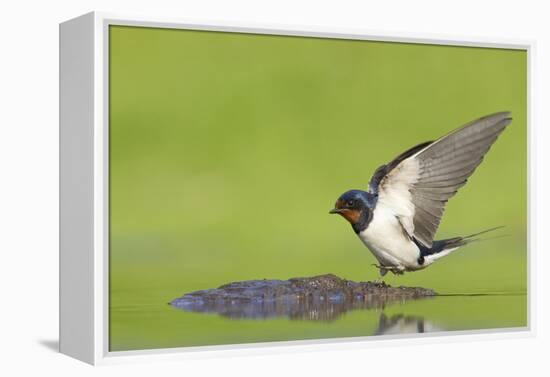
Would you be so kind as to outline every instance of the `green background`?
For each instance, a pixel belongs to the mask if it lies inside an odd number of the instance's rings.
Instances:
[[[373,170],[411,146],[440,136],[473,119],[497,111],[511,111],[514,119],[464,188],[449,203],[436,238],[468,234],[502,224],[505,237],[472,244],[422,271],[384,278],[388,284],[430,287],[441,293],[497,293],[505,295],[470,298],[441,298],[388,307],[384,313],[420,315],[448,330],[524,326],[526,322],[526,51],[514,50],[295,37],[111,26],[109,71],[110,155],[110,350],[119,350],[365,335],[372,334],[381,313],[374,311],[354,311],[331,323],[292,321],[283,318],[265,321],[236,320],[175,310],[166,303],[192,290],[212,288],[231,281],[267,278],[285,278],[331,273],[347,279],[368,280],[378,277],[374,258],[342,218],[327,214],[339,195],[350,188],[365,189]]]

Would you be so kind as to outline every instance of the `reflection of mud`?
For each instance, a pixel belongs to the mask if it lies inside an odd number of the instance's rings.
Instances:
[[[207,313],[217,313],[222,316],[234,319],[262,319],[276,317],[287,317],[291,319],[328,321],[336,319],[348,311],[360,309],[380,309],[391,303],[405,301],[401,299],[397,299],[389,297],[368,297],[348,298],[340,296],[328,296],[315,295],[308,297],[288,297],[276,299],[250,301],[246,300],[207,300],[181,299],[171,303],[174,307],[188,311]]]
[[[188,311],[207,313],[217,313],[222,316],[235,319],[261,319],[277,317],[286,317],[291,319],[328,321],[336,319],[348,311],[360,309],[377,309],[384,308],[387,304],[426,297],[433,296],[434,292],[423,288],[393,287],[380,283],[348,281],[332,275],[323,275],[310,278],[299,278],[287,280],[256,280],[232,283],[224,285],[217,289],[192,292],[174,300],[170,304],[174,307]]]
[[[393,316],[389,318],[382,312],[379,319],[379,325],[374,335],[404,334],[413,333],[423,333],[428,332],[443,331],[443,329],[436,326],[422,317],[414,316],[406,316],[402,314],[393,315]]]

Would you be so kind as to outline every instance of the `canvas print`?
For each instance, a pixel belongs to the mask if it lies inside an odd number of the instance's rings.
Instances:
[[[487,48],[124,26],[109,26],[109,350],[117,351],[289,341],[455,332],[461,330],[515,329],[527,326],[527,51],[518,49]]]

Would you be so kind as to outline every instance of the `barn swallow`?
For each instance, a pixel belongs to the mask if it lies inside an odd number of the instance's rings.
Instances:
[[[433,240],[448,200],[456,194],[458,189],[466,184],[467,180],[479,165],[492,145],[512,120],[509,112],[498,112],[473,121],[434,141],[430,141],[419,144],[407,150],[388,163],[376,169],[368,185],[368,191],[350,190],[341,195],[336,202],[335,207],[328,213],[341,215],[350,223],[354,231],[369,250],[373,253],[379,264],[375,265],[383,277],[388,271],[396,274],[423,269],[455,250],[475,240],[477,235],[496,229],[491,229],[471,235],[440,240]]]

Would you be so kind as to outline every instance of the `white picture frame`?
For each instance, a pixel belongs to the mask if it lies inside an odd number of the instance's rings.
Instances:
[[[303,26],[241,24],[234,22],[222,22],[198,24],[176,19],[139,17],[115,14],[92,12],[60,24],[60,352],[91,364],[115,363],[156,358],[161,359],[220,356],[238,353],[293,352],[297,347],[311,349],[379,346],[389,342],[414,343],[457,341],[457,334],[463,340],[491,339],[532,336],[534,332],[533,304],[534,254],[532,247],[532,164],[534,131],[531,123],[532,57],[535,46],[533,41],[517,40],[491,40],[403,33],[380,33],[375,31],[320,28]],[[528,155],[528,222],[528,310],[526,327],[506,329],[462,331],[417,335],[413,337],[388,335],[377,337],[368,337],[179,348],[136,351],[108,352],[108,335],[108,187],[108,30],[110,25],[122,25],[164,28],[332,38],[514,49],[526,50],[528,58],[528,137],[530,144]]]

